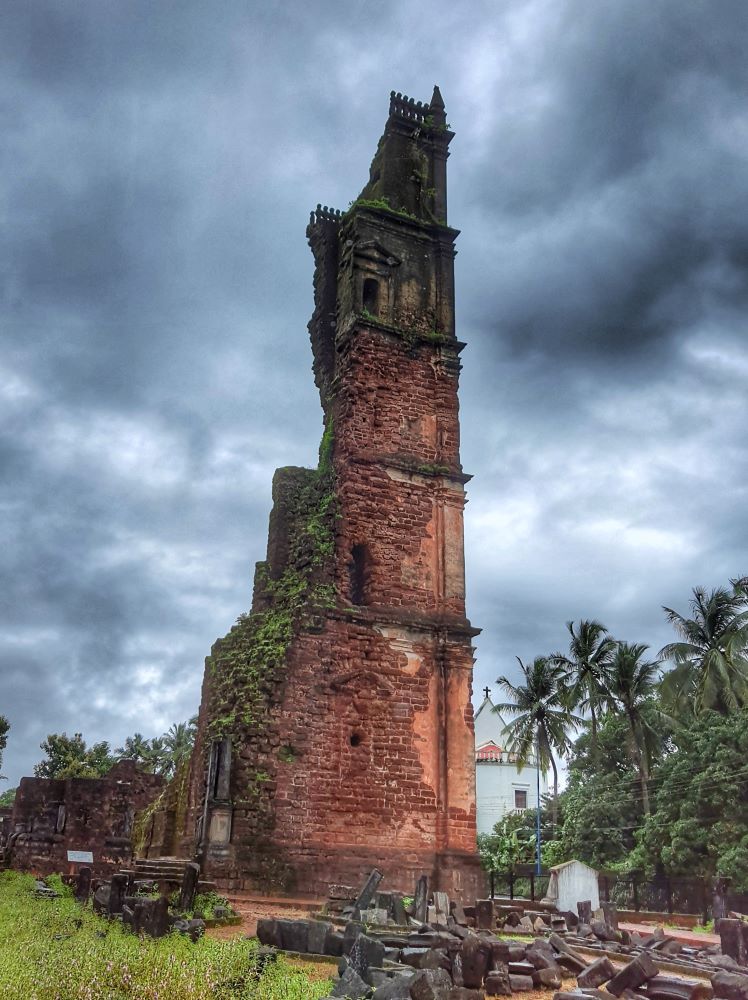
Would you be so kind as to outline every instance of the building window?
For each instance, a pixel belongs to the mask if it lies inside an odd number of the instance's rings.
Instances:
[[[368,546],[361,544],[352,546],[351,559],[349,565],[351,601],[353,605],[362,606],[369,603],[369,589],[371,570],[371,558]]]
[[[365,278],[363,284],[363,307],[372,316],[377,317],[379,306],[379,284],[377,280],[373,278]]]
[[[514,789],[514,808],[517,810],[526,810],[528,806],[527,803],[527,790],[523,789]]]

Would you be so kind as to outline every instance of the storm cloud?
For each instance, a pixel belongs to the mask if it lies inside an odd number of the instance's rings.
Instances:
[[[365,1],[318,4],[53,2],[9,0],[0,39],[2,93],[0,451],[3,545],[0,560],[0,709],[12,726],[3,769],[13,784],[37,762],[46,733],[65,730],[119,744],[136,729],[152,736],[197,710],[204,654],[250,603],[253,563],[264,556],[272,471],[277,465],[314,465],[322,423],[306,328],[312,305],[312,260],[303,235],[309,211],[318,201],[344,209],[363,187],[393,88],[424,101],[439,82],[456,135],[450,160],[450,222],[458,228],[458,336],[467,341],[461,392],[463,464],[472,475],[466,519],[468,611],[477,627],[476,691],[523,659],[563,646],[565,620],[598,616],[616,636],[659,647],[671,638],[659,606],[685,607],[692,585],[716,586],[747,572],[748,392],[748,8],[741,0],[592,3],[587,0],[522,0],[465,4]]]

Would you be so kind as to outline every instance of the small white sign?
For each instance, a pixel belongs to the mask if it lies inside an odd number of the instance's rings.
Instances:
[[[67,858],[69,862],[76,863],[84,863],[93,864],[93,853],[84,851],[69,851],[67,853]]]

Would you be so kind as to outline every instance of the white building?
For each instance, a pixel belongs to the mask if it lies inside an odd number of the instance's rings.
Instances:
[[[538,773],[533,761],[518,769],[515,755],[503,749],[506,739],[503,733],[505,722],[495,710],[487,688],[486,695],[475,716],[477,827],[478,833],[492,833],[494,825],[510,813],[538,806]],[[548,778],[540,773],[540,799],[548,793]]]

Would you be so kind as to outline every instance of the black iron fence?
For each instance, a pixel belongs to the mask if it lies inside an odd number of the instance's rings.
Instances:
[[[600,900],[613,903],[621,910],[675,914],[688,914],[698,916],[705,923],[713,917],[716,908],[721,916],[730,910],[748,914],[748,894],[732,892],[723,885],[720,898],[715,897],[715,882],[712,878],[663,876],[648,881],[634,873],[624,875],[602,871],[598,878]],[[551,873],[544,869],[538,874],[533,865],[517,866],[511,871],[493,871],[489,873],[491,898],[501,897],[536,902],[546,895]]]

